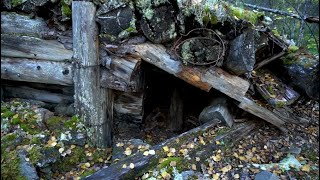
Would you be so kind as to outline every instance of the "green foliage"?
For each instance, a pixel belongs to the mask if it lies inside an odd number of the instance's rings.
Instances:
[[[1,153],[1,160],[2,158],[1,167],[1,179],[13,179],[13,177],[17,180],[26,180],[26,176],[25,178],[21,173],[20,166],[20,160],[18,157],[17,151],[15,150],[7,152],[8,151]]]

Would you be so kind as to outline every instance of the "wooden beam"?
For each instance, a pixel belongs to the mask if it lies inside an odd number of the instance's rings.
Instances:
[[[65,62],[61,62],[47,61],[30,59],[12,58],[1,57],[1,78],[4,79],[18,81],[36,82],[41,83],[51,84],[68,85],[73,85],[72,74],[72,67],[71,63]]]
[[[1,12],[1,34],[5,34],[22,35],[31,36],[41,38],[45,38],[49,36],[53,36],[57,34],[54,30],[50,30],[47,25],[44,19],[38,17],[34,18],[30,17],[32,16],[18,14],[14,12]]]
[[[96,7],[92,2],[78,1],[73,1],[72,6],[72,18],[73,40],[73,55],[75,63],[74,83],[75,87],[75,110],[89,127],[91,133],[90,137],[91,139],[91,143],[98,147],[112,147],[113,100],[113,96],[111,90],[100,88],[100,66],[98,50],[99,50],[98,33],[98,28],[95,19]]]
[[[73,98],[74,97],[61,94],[49,92],[50,91],[40,90],[36,89],[25,86],[3,86],[4,94],[7,97],[12,97],[16,98],[29,99],[46,102],[49,103],[53,103],[57,104],[64,103],[68,104],[73,102]]]
[[[169,111],[169,129],[174,132],[181,131],[183,127],[184,104],[183,100],[183,96],[181,87],[175,86],[177,87],[174,87],[171,97]]]
[[[172,59],[166,51],[165,47],[161,45],[148,43],[137,45],[135,47],[135,51],[140,55],[143,60],[154,65],[175,76],[187,82],[192,85],[208,92],[212,88],[214,88],[229,96],[233,98],[240,97],[244,96],[250,86],[249,82],[244,80],[237,76],[232,75],[219,68],[202,69],[194,67],[185,66],[178,60]]]
[[[71,60],[72,56],[72,51],[65,48],[63,44],[55,40],[45,40],[34,37],[26,36],[19,36],[15,35],[1,34],[1,56],[5,57],[22,58],[30,58],[46,60],[59,61]]]

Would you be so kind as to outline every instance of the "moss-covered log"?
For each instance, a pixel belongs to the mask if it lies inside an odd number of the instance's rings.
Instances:
[[[233,143],[246,135],[253,130],[256,125],[252,122],[238,125],[226,132],[226,133],[219,136],[208,136],[202,141],[193,142],[195,141],[193,140],[204,134],[209,134],[212,129],[216,124],[215,120],[207,123],[177,136],[169,139],[161,143],[150,148],[150,150],[154,150],[156,154],[143,155],[143,152],[138,152],[131,156],[121,160],[111,165],[107,168],[102,170],[84,179],[88,180],[101,179],[105,180],[122,179],[132,179],[136,177],[142,176],[144,173],[158,165],[160,158],[168,157],[164,147],[170,147],[175,148],[177,152],[181,152],[179,150],[183,145],[185,146],[190,143],[194,146],[188,150],[190,154],[201,154],[201,159],[205,160],[207,158],[212,155],[211,153],[214,148],[214,143],[219,140],[220,141],[225,141],[231,143]],[[176,157],[175,160],[186,161],[181,163],[181,165],[188,169],[186,162],[188,161],[182,157]],[[134,168],[123,167],[124,164],[129,165],[130,163],[134,163]]]

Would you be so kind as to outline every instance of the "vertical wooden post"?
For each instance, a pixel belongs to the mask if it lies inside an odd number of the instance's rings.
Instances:
[[[182,91],[181,87],[175,86],[172,93],[170,105],[169,112],[169,126],[172,131],[181,131],[183,126],[183,113],[184,115],[183,108],[184,110],[183,106]]]
[[[96,6],[92,2],[78,1],[72,1],[72,18],[73,40],[73,55],[75,68],[73,80],[74,80],[75,92],[75,111],[84,121],[88,127],[88,134],[91,139],[92,144],[98,147],[112,147],[112,142],[113,100],[113,96],[111,90],[101,88],[100,83],[100,67],[98,51],[99,47],[98,36],[98,28],[95,19]]]

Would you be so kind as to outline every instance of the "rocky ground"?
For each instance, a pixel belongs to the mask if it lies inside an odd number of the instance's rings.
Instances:
[[[259,125],[252,133],[236,143],[231,144],[220,141],[211,142],[217,146],[209,158],[203,161],[195,155],[188,155],[188,149],[194,148],[197,144],[206,142],[211,136],[215,137],[226,132],[229,128],[219,125],[210,131],[204,140],[195,139],[181,148],[164,146],[163,151],[167,153],[166,157],[160,159],[158,165],[135,179],[186,179],[190,178],[201,179],[277,179],[319,179],[319,105],[317,101],[306,100],[302,98],[291,107],[295,112],[304,117],[310,119],[309,123],[301,125],[288,125],[289,133],[283,134],[273,126],[261,120],[255,119]],[[56,116],[51,112],[35,104],[17,99],[1,102],[1,178],[6,179],[24,179],[23,175],[29,179],[79,179],[89,175],[121,159],[140,151],[144,152],[144,155],[153,154],[152,146],[166,137],[159,134],[159,139],[148,131],[138,139],[124,140],[118,136],[113,152],[109,149],[98,149],[91,147],[87,139],[85,127],[77,117],[64,117]],[[134,163],[128,163],[123,168],[134,168]],[[161,123],[152,131],[161,131]],[[191,161],[180,161],[186,157]]]

